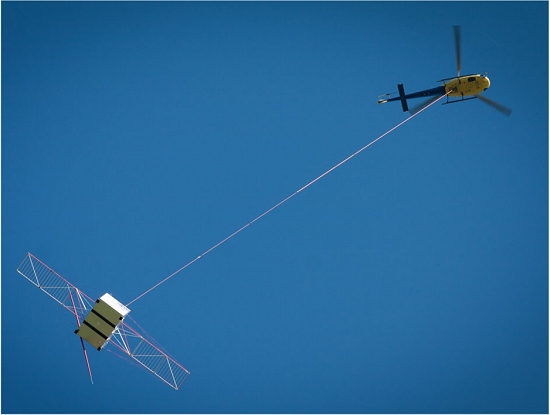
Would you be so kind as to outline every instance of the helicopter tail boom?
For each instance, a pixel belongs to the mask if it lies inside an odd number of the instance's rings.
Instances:
[[[441,96],[446,94],[445,86],[441,86],[434,88],[413,93],[406,95],[404,89],[403,84],[398,84],[397,87],[398,87],[399,95],[398,97],[390,98],[389,95],[391,94],[386,94],[386,97],[378,100],[378,104],[395,101],[400,101],[404,112],[408,112],[409,110],[408,104],[407,100],[410,99],[427,97],[434,96]]]

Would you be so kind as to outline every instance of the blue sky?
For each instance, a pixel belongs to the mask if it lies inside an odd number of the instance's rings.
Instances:
[[[548,412],[548,4],[543,2],[163,3],[2,2],[2,412],[31,413],[527,413]],[[130,306],[132,317],[192,373],[179,392],[108,352],[89,351],[95,384],[89,382],[72,316],[14,271],[28,250],[95,299],[107,291],[125,304],[405,118],[398,103],[376,104],[378,95],[395,91],[401,81],[407,92],[436,87],[436,80],[456,75],[452,25],[462,25],[462,74],[488,72],[492,85],[485,95],[514,109],[509,119],[478,101],[433,106]]]

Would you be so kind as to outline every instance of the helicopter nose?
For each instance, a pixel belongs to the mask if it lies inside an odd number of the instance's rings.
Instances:
[[[483,86],[484,90],[488,89],[490,86],[490,81],[488,77],[484,77],[483,80]]]

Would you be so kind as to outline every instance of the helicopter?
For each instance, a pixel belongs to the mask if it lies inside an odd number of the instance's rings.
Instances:
[[[444,104],[460,102],[478,98],[485,103],[507,116],[511,114],[513,110],[480,94],[487,90],[491,84],[486,72],[481,74],[460,75],[461,65],[461,30],[460,26],[453,26],[457,66],[457,76],[455,77],[438,80],[437,82],[443,82],[443,85],[433,88],[409,94],[405,94],[403,84],[397,84],[399,97],[389,97],[393,94],[384,94],[378,97],[378,104],[382,104],[394,101],[400,101],[404,112],[408,112],[415,113],[446,94],[447,100]],[[431,97],[429,100],[409,110],[407,99],[422,98],[424,97]],[[448,99],[451,97],[457,99]]]

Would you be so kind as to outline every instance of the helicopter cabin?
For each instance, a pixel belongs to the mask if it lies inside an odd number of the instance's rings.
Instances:
[[[97,299],[93,307],[80,326],[74,333],[77,334],[99,351],[105,346],[117,327],[123,320],[130,310],[109,294],[107,293]]]

